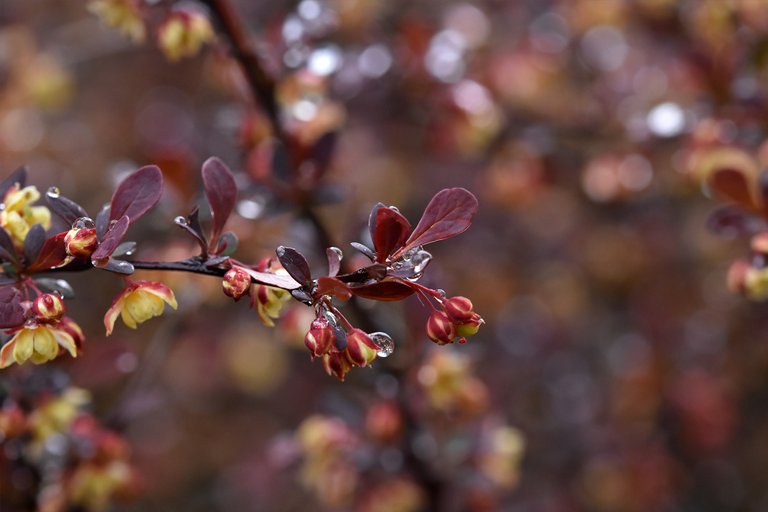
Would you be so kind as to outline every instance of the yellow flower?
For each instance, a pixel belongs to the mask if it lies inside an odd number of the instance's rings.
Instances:
[[[163,313],[165,303],[177,310],[177,302],[172,290],[162,283],[149,281],[136,281],[129,284],[116,298],[104,318],[107,336],[111,334],[118,314],[129,328],[135,329],[137,325]]]
[[[158,29],[158,45],[168,59],[172,61],[178,60],[184,57],[190,57],[196,55],[204,44],[211,42],[214,38],[214,31],[207,17],[199,12],[191,10],[178,10],[171,13]]]
[[[88,5],[88,10],[100,18],[104,24],[116,29],[134,42],[143,42],[146,36],[146,26],[141,14],[140,6],[136,0],[92,0]]]
[[[4,198],[4,208],[0,213],[0,226],[8,232],[17,247],[21,248],[29,229],[35,224],[41,224],[44,228],[49,229],[51,222],[51,214],[48,208],[44,206],[30,206],[40,198],[40,193],[33,185],[22,188],[17,182],[9,189]]]
[[[278,318],[284,303],[291,299],[290,292],[282,289],[261,285],[256,286],[256,292],[254,300],[258,314],[265,325],[269,327],[274,327],[273,319]]]
[[[41,364],[49,361],[57,357],[61,348],[69,352],[72,357],[77,357],[78,343],[69,329],[55,325],[45,325],[31,324],[23,327],[14,336],[0,351],[0,368],[5,368],[15,363],[22,364],[29,360],[35,364]]]

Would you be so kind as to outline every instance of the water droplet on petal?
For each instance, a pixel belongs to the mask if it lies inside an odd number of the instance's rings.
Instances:
[[[188,225],[188,221],[186,217],[182,216],[178,216],[174,218],[174,223],[181,226],[186,226]]]
[[[59,187],[51,186],[48,190],[46,194],[49,198],[55,199],[60,197],[60,191]]]
[[[337,247],[334,246],[329,248],[331,251],[338,255],[339,259],[342,259],[343,257],[343,253],[341,249]]]
[[[445,290],[441,289],[437,289],[436,291],[437,291],[440,296],[440,297],[445,298],[446,296],[447,295]]]
[[[107,228],[111,230],[116,225],[118,221],[115,219],[111,220],[110,221],[108,226],[109,227]]]
[[[394,211],[399,213],[399,208],[395,206],[391,205],[388,208]]]
[[[368,335],[374,343],[378,347],[377,354],[378,357],[385,358],[389,356],[394,352],[395,344],[393,339],[387,333],[383,332],[375,332]]]
[[[72,229],[91,229],[95,228],[95,223],[92,218],[86,217],[80,217],[75,220],[72,225]]]

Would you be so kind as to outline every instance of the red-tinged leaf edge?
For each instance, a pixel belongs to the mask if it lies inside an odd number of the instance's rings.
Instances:
[[[294,248],[279,246],[276,250],[277,257],[283,267],[288,273],[292,277],[303,286],[306,286],[312,282],[310,267],[304,256]]]
[[[112,254],[121,243],[130,224],[129,216],[125,215],[113,225],[106,233],[97,248],[91,256],[92,260],[102,260],[107,258],[112,255]]]
[[[24,309],[21,304],[22,300],[22,295],[17,288],[9,286],[4,286],[0,288],[0,328],[6,329],[16,327],[22,325],[25,320],[25,316]]]
[[[746,208],[753,210],[756,208],[755,201],[747,177],[743,172],[736,169],[726,168],[719,169],[711,173],[707,181],[709,189],[720,199],[734,202]]]
[[[296,282],[292,277],[256,271],[245,267],[240,267],[248,273],[256,283],[288,290],[292,290],[301,287],[300,283]]]
[[[442,190],[435,195],[427,206],[417,226],[413,231],[403,247],[401,247],[393,257],[394,258],[413,248],[452,237],[457,235],[469,228],[478,208],[478,201],[472,193],[463,188],[451,188]]]
[[[367,299],[381,301],[399,301],[408,297],[414,293],[414,289],[404,283],[393,281],[383,281],[381,282],[368,285],[349,287],[350,291],[356,296]]]
[[[398,212],[390,208],[384,207],[377,210],[374,224],[373,241],[376,254],[376,261],[380,262],[384,262],[391,253],[403,246],[411,229],[411,226],[407,219]]]
[[[27,171],[25,166],[21,166],[18,168],[0,183],[0,201],[4,200],[5,195],[10,188],[17,182],[21,188],[25,187],[27,176]]]
[[[113,195],[110,208],[110,220],[116,220],[126,216],[131,224],[143,215],[157,203],[162,195],[163,183],[162,173],[156,165],[148,165],[141,168],[131,174],[124,180],[120,184]]]
[[[63,196],[53,196],[46,193],[45,198],[50,210],[64,221],[67,225],[71,225],[79,218],[88,216],[88,215],[84,208],[72,200]]]
[[[66,250],[64,240],[67,233],[63,232],[47,239],[40,250],[36,260],[26,270],[31,272],[48,270],[60,266],[67,258]]]
[[[353,296],[349,286],[335,277],[323,276],[317,279],[317,288],[315,293],[321,295],[330,295],[334,296],[340,300],[344,301],[348,300]]]
[[[235,180],[231,170],[218,157],[211,157],[205,161],[202,167],[202,175],[205,193],[207,199],[210,206],[213,220],[211,240],[217,240],[235,206],[237,191]]]

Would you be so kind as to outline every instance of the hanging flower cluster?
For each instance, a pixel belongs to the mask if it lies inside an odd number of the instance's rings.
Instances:
[[[40,276],[71,271],[100,270],[123,276],[125,285],[103,317],[107,335],[111,334],[119,317],[130,329],[163,313],[166,305],[176,310],[177,302],[172,290],[160,282],[130,279],[136,269],[182,271],[221,277],[223,292],[236,301],[247,296],[264,324],[272,327],[284,304],[293,298],[314,309],[315,316],[304,339],[312,358],[320,358],[326,372],[342,380],[353,367],[368,367],[379,356],[388,356],[395,342],[384,332],[367,333],[353,325],[336,305],[353,297],[383,301],[399,301],[413,295],[433,311],[427,323],[427,334],[436,344],[463,343],[483,322],[467,297],[446,298],[444,291],[432,289],[417,283],[433,257],[424,249],[424,245],[458,235],[468,228],[477,209],[477,201],[471,193],[461,188],[445,189],[434,196],[415,229],[395,207],[376,204],[368,219],[373,248],[356,242],[351,245],[369,259],[370,264],[349,272],[342,272],[342,251],[334,246],[326,250],[328,265],[326,274],[313,278],[306,258],[294,248],[278,246],[275,256],[250,266],[231,257],[237,246],[237,237],[224,228],[235,206],[237,190],[233,173],[218,158],[211,158],[201,167],[206,198],[211,210],[211,225],[205,230],[199,219],[199,207],[174,222],[198,243],[200,253],[184,260],[168,262],[126,260],[135,250],[136,242],[123,241],[130,226],[151,209],[161,198],[163,182],[161,170],[155,166],[144,166],[127,177],[116,189],[110,202],[92,220],[81,206],[64,196],[54,186],[45,195],[47,206],[33,205],[42,196],[33,186],[25,186],[26,172],[21,168],[0,185],[4,208],[0,209],[0,258],[3,263],[0,279],[0,327],[13,337],[0,349],[0,368],[29,361],[39,365],[66,353],[75,357],[82,351],[84,336],[76,322],[65,315],[65,298],[73,293],[67,281]],[[70,228],[57,229],[62,224]]]

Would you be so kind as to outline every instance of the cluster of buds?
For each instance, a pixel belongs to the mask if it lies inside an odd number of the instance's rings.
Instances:
[[[26,320],[22,325],[8,331],[13,337],[0,349],[0,368],[5,368],[15,363],[22,364],[29,361],[35,364],[41,364],[52,360],[64,353],[69,353],[72,357],[76,357],[82,349],[84,338],[82,330],[72,319],[64,316],[65,308],[63,300],[59,295],[52,293],[43,293],[30,302],[22,303]]]
[[[476,334],[484,322],[480,315],[474,312],[472,302],[465,297],[455,296],[441,302],[442,310],[435,310],[427,322],[427,334],[430,339],[439,345],[451,344],[458,338],[458,343],[466,343],[466,337]]]
[[[340,313],[333,314],[319,307],[319,314],[312,322],[304,341],[312,356],[321,358],[327,375],[334,376],[343,381],[346,375],[354,366],[361,367],[369,366],[376,358],[379,348],[367,333],[358,328],[352,327]],[[340,318],[345,325],[346,331],[336,323],[336,318]]]

